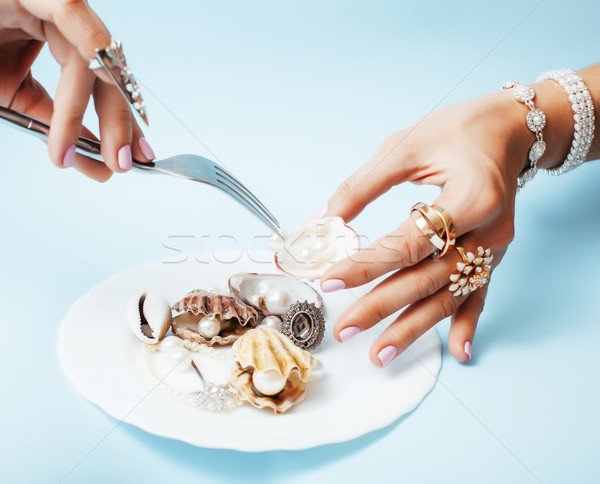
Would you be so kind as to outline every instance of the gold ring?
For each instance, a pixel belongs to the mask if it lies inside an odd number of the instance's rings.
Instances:
[[[454,224],[451,217],[442,207],[436,206],[430,206],[420,201],[411,208],[410,214],[419,229],[437,249],[432,256],[443,256],[454,247],[456,239]]]
[[[456,245],[454,247],[461,256],[462,261],[457,262],[456,266],[457,272],[450,275],[449,278],[451,283],[448,289],[455,296],[466,295],[476,290],[489,282],[491,271],[491,263],[493,259],[490,247],[484,250],[482,246],[477,247],[477,253],[467,252],[460,246]]]
[[[440,237],[435,229],[425,216],[417,209],[414,210],[411,210],[410,216],[414,221],[419,229],[437,249],[436,253],[440,253],[444,249],[445,241]]]
[[[452,219],[445,209],[439,206],[432,206],[432,209],[438,213],[443,221],[444,225],[444,229],[446,236],[446,244],[440,253],[440,257],[444,256],[444,255],[454,247],[456,240],[456,235],[454,227],[454,224]]]

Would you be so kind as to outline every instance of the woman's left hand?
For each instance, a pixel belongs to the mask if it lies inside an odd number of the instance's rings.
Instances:
[[[396,185],[408,181],[440,186],[443,192],[432,205],[442,206],[453,219],[458,238],[456,244],[475,254],[477,247],[490,248],[494,257],[492,267],[499,263],[513,237],[514,206],[518,176],[528,163],[527,153],[535,138],[524,124],[528,108],[514,100],[511,92],[498,92],[477,99],[438,110],[407,129],[388,138],[370,160],[340,186],[320,216],[339,216],[349,222],[369,203]],[[406,307],[376,339],[371,348],[370,359],[378,367],[385,366],[424,333],[446,317],[453,316],[448,342],[449,351],[460,362],[471,358],[471,346],[488,287],[484,286],[468,294],[455,296],[449,290],[450,274],[457,272],[456,263],[462,260],[457,250],[452,250],[439,259],[430,258],[435,249],[409,216],[399,228],[358,253],[335,264],[321,277],[321,287],[325,292],[361,286],[387,274],[387,278],[347,309],[335,322],[334,333],[338,341],[344,341],[375,326],[383,319]],[[548,81],[533,86],[541,100],[558,99],[561,103],[551,115],[558,133],[551,133],[546,158],[559,162],[568,149],[571,114],[559,87]],[[544,107],[547,113],[552,111],[551,107]]]

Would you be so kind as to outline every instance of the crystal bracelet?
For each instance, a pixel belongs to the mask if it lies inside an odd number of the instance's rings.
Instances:
[[[574,124],[574,136],[568,156],[559,167],[545,170],[548,174],[557,175],[565,173],[575,168],[583,163],[587,156],[594,137],[595,124],[594,107],[591,95],[581,77],[569,69],[560,69],[547,72],[540,75],[537,81],[548,80],[554,80],[564,89],[572,105]]]
[[[542,131],[546,123],[546,114],[540,109],[535,107],[533,100],[535,93],[531,87],[526,85],[522,85],[517,81],[512,81],[507,83],[503,86],[503,90],[511,90],[514,98],[518,101],[526,105],[530,110],[526,118],[527,127],[535,134],[536,140],[532,145],[528,153],[528,158],[530,163],[529,168],[522,173],[518,178],[518,191],[529,181],[533,179],[538,170],[537,163],[546,150],[546,144],[543,139]]]

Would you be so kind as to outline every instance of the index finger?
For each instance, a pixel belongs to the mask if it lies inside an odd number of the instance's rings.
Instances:
[[[410,143],[406,141],[411,132],[401,132],[387,138],[370,159],[340,185],[328,203],[327,216],[339,216],[348,222],[355,218],[368,204],[386,192],[393,186],[412,178],[415,169],[411,161]]]
[[[110,44],[111,37],[107,28],[89,6],[85,0],[19,0],[22,6],[33,15],[41,20],[53,23],[70,43],[77,48],[81,56],[86,62],[95,57],[95,49],[104,48]]]

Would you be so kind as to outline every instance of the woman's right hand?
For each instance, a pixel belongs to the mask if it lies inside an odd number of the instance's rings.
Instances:
[[[73,166],[88,176],[99,181],[106,181],[113,172],[125,172],[132,167],[132,158],[141,161],[152,161],[154,154],[135,119],[129,105],[106,72],[102,70],[91,71],[86,64],[95,56],[95,49],[109,46],[111,37],[107,28],[84,0],[0,0],[0,64],[2,68],[0,76],[0,104],[40,120],[50,125],[48,144],[49,156],[55,165],[62,168]],[[91,95],[94,99],[95,109],[99,119],[102,155],[105,165],[75,153],[75,142],[79,136],[98,139],[81,124]],[[53,100],[41,84],[33,78],[31,67],[46,41],[50,51],[61,67],[62,74]]]

